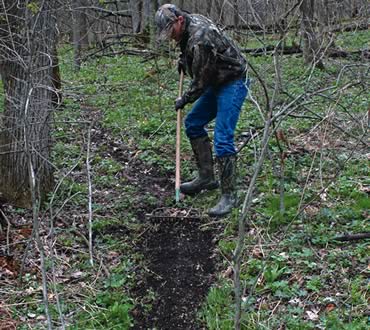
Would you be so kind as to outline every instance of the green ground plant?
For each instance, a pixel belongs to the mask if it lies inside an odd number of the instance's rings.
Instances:
[[[351,71],[344,71],[342,80],[337,81],[338,74],[347,60],[328,60],[326,71],[308,69],[300,55],[292,55],[282,61],[282,77],[285,93],[278,96],[280,104],[285,104],[301,93],[328,86],[333,88],[307,100],[296,113],[306,118],[287,117],[280,125],[290,141],[290,148],[284,144],[285,157],[283,212],[279,189],[279,151],[275,139],[271,140],[268,158],[258,179],[250,216],[242,266],[243,302],[242,329],[251,330],[258,329],[367,329],[367,304],[369,296],[368,269],[368,242],[343,243],[333,240],[339,234],[369,231],[369,169],[367,159],[356,148],[355,140],[332,126],[328,128],[323,124],[333,112],[331,98],[337,99],[336,122],[360,137],[362,128],[348,120],[353,116],[361,122],[368,105],[368,97],[358,85],[345,90],[344,96],[341,88],[353,79]],[[70,329],[129,329],[135,321],[132,312],[138,302],[130,289],[137,285],[134,269],[142,267],[144,258],[133,246],[145,229],[145,225],[138,220],[135,208],[139,201],[144,201],[149,209],[154,209],[160,198],[153,194],[142,194],[137,182],[131,180],[127,171],[136,159],[163,178],[174,174],[176,114],[172,107],[177,94],[177,72],[168,58],[144,60],[134,56],[103,57],[86,61],[78,72],[73,71],[73,53],[70,47],[62,46],[60,50],[61,70],[66,92],[62,107],[55,114],[57,124],[53,133],[52,161],[57,169],[56,180],[63,180],[57,192],[53,208],[64,206],[77,209],[82,218],[73,219],[71,228],[56,230],[57,242],[63,249],[63,257],[70,266],[69,273],[84,277],[80,287],[75,283],[61,295],[64,313],[68,316]],[[227,330],[233,327],[234,301],[232,281],[219,276],[198,313],[199,319],[208,330]],[[105,144],[93,136],[91,161],[94,193],[94,218],[93,229],[97,256],[101,258],[98,275],[89,267],[85,241],[75,231],[85,233],[87,184],[86,175],[86,126],[79,121],[94,121],[109,138]],[[239,184],[241,201],[247,187],[247,182],[253,170],[259,143],[258,137],[239,152]],[[236,210],[230,217],[223,220],[218,242],[219,253],[230,260],[234,249],[239,214]],[[243,143],[243,133],[264,124],[261,114],[250,100],[244,104],[236,134],[237,146]],[[269,89],[276,79],[272,56],[249,57],[250,62],[262,76]],[[336,42],[349,50],[364,46],[369,38],[368,30],[339,34]],[[183,200],[181,206],[198,209],[202,213],[219,198],[216,191]],[[194,172],[189,142],[182,131],[182,176],[188,179]],[[37,304],[31,303],[12,310],[14,318],[25,319],[28,313],[40,315],[44,312]],[[263,91],[254,74],[250,73],[252,80],[252,95],[258,103],[265,104]],[[38,278],[26,273],[28,287],[38,288]],[[120,148],[126,148],[129,158],[115,158],[111,155]],[[109,275],[104,273],[103,255],[111,264]],[[220,256],[219,269],[227,268],[230,264]],[[148,293],[147,308],[155,298],[153,293]],[[261,46],[260,41],[249,41],[249,47]],[[74,173],[63,179],[65,171],[72,168]],[[76,300],[69,290],[80,293]],[[38,291],[33,297],[39,299],[42,294]],[[172,206],[173,200],[165,201]],[[94,283],[93,289],[87,283]],[[209,127],[212,136],[212,123]]]

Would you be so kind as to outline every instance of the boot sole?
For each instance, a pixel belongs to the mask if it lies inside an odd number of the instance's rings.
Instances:
[[[220,211],[217,211],[219,203],[223,202],[222,201],[222,196],[220,200],[218,203],[215,207],[208,210],[208,212],[207,212],[210,217],[222,217],[228,215],[232,213],[233,209],[237,208],[237,198],[235,198],[231,201],[230,209],[229,208],[226,212],[226,208],[222,207]]]
[[[218,188],[219,187],[219,183],[216,181],[214,182],[213,182],[204,186],[199,189],[191,191],[184,191],[183,188],[182,190],[180,185],[180,192],[186,195],[194,195],[199,193],[203,190],[205,190],[210,191]]]
[[[208,212],[208,215],[213,218],[220,218],[224,216],[229,215],[232,211],[231,209],[230,211],[222,213],[216,213]]]

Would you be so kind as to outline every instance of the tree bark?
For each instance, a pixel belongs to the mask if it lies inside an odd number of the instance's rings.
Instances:
[[[10,203],[22,207],[27,207],[31,205],[31,201],[30,172],[28,166],[31,158],[38,200],[43,199],[53,186],[53,176],[52,169],[48,161],[50,146],[50,123],[52,118],[53,98],[54,90],[52,78],[53,72],[53,59],[55,47],[56,21],[52,11],[53,0],[39,1],[35,7],[27,6],[28,1],[22,0],[15,2],[11,0],[4,0],[0,6],[0,12],[2,25],[0,29],[0,46],[1,75],[5,91],[4,112],[0,122],[1,127],[0,134],[0,197]]]
[[[369,239],[370,237],[370,232],[363,232],[365,233],[350,234],[346,234],[342,236],[340,236],[334,237],[334,240],[339,241],[352,241],[365,239]]]
[[[132,29],[133,33],[138,33],[141,31],[142,19],[141,15],[142,11],[142,0],[130,0],[129,2],[129,6],[131,14],[132,24]]]
[[[75,69],[78,70],[80,69],[81,61],[81,54],[82,50],[88,48],[89,45],[88,40],[88,35],[87,18],[84,7],[88,7],[87,6],[86,0],[74,0],[73,3],[73,10],[72,14],[73,26],[73,32],[72,30],[73,35],[74,55],[74,61]]]
[[[192,4],[192,10],[193,12],[198,14],[199,12],[200,14],[200,5],[198,0],[194,0]]]
[[[220,24],[224,24],[224,19],[223,4],[222,0],[213,0],[213,4],[212,6],[215,10],[215,19],[216,23]]]
[[[320,58],[320,49],[318,40],[314,28],[314,14],[315,0],[303,0],[300,7],[302,18],[301,27],[301,31],[303,39],[303,52],[304,60],[305,64],[309,65],[314,64],[320,68],[325,68]]]
[[[205,0],[207,1],[206,4],[206,14],[209,18],[210,17],[213,1],[214,0]]]
[[[155,37],[154,19],[155,13],[159,7],[158,2],[158,0],[143,0],[142,22],[142,32],[144,37],[142,40],[146,43],[152,43],[152,46],[156,45],[155,44]]]
[[[239,21],[240,23],[239,15],[239,11],[238,0],[234,0],[233,3],[233,20],[235,29],[238,30],[239,28]]]

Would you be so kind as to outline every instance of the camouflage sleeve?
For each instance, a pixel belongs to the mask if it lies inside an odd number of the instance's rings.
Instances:
[[[185,75],[186,73],[187,75],[187,68],[186,57],[184,53],[181,53],[179,56],[177,64],[177,68],[180,75],[181,71],[183,71]]]
[[[198,44],[193,47],[193,61],[191,66],[193,74],[193,79],[188,90],[184,94],[183,96],[185,103],[191,103],[198,99],[208,85],[211,78],[215,63],[215,58],[214,53],[212,47],[202,44]]]

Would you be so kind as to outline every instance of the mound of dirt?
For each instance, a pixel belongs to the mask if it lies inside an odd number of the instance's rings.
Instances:
[[[152,308],[149,315],[139,315],[134,329],[203,329],[197,322],[197,312],[205,297],[212,282],[216,262],[214,256],[214,234],[211,230],[203,231],[199,228],[201,221],[196,219],[182,219],[178,221],[170,219],[160,221],[156,220],[145,234],[142,241],[141,251],[145,255],[148,269],[143,284],[142,291],[154,290],[155,300],[152,304]]]

